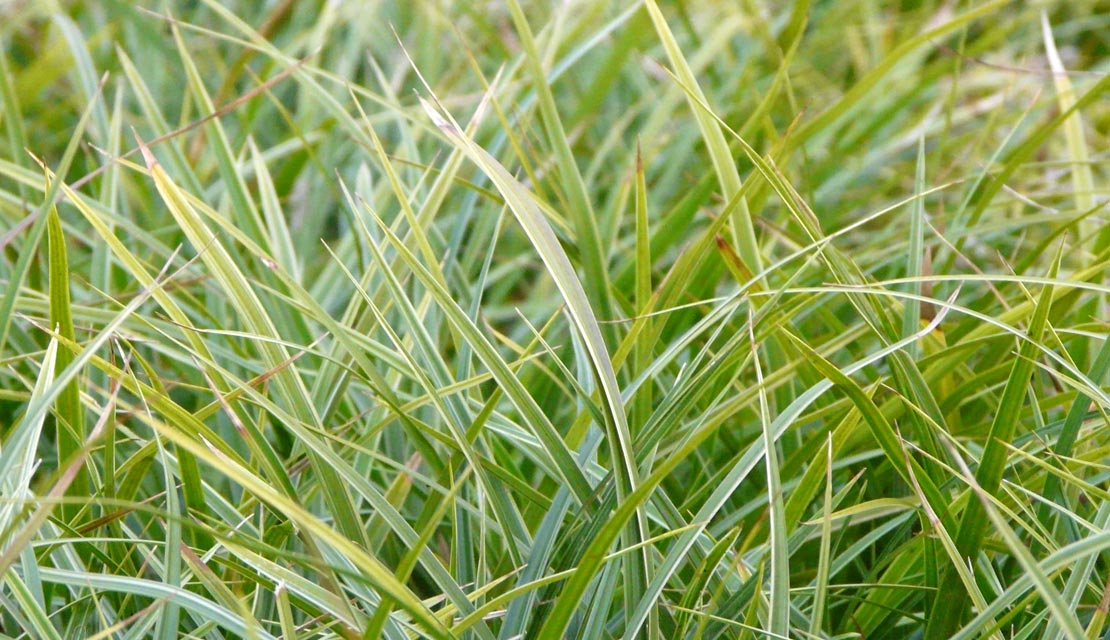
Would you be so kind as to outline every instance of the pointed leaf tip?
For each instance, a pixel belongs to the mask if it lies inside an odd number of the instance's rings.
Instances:
[[[423,108],[436,126],[440,129],[449,134],[458,134],[456,128],[441,115],[435,108],[435,107],[422,97],[417,96]]]
[[[153,155],[149,148],[142,139],[133,126],[132,131],[133,136],[137,142],[138,147],[148,168],[152,169],[154,166],[159,164],[157,160]]]

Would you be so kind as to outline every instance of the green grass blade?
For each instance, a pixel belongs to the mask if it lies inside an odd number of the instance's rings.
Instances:
[[[7,275],[7,287],[0,301],[0,351],[4,350],[7,344],[14,309],[19,289],[23,284],[36,252],[31,248],[37,248],[46,229],[48,217],[45,213],[55,202],[61,179],[55,179],[47,186],[43,203],[30,215],[33,220],[29,232],[14,268]],[[74,127],[73,133],[66,147],[59,164],[57,173],[62,176],[66,175],[79,150],[83,133],[98,102],[93,101],[88,104]]]
[[[766,631],[777,636],[789,636],[789,617],[791,605],[789,589],[789,553],[786,540],[786,529],[778,455],[778,448],[772,431],[766,390],[754,330],[755,321],[749,309],[748,331],[753,355],[753,360],[759,392],[759,403],[763,436],[764,458],[767,477],[768,507],[768,517],[770,521],[769,548],[770,593],[769,600],[769,618]]]
[[[1033,359],[1046,326],[1052,299],[1053,286],[1047,285],[1042,288],[1028,332],[1028,339],[1019,348],[1018,359],[1014,361],[987,438],[975,477],[976,484],[990,496],[998,491],[1006,465],[1007,447],[1017,432],[1021,408],[1025,401],[1027,386],[1033,370]],[[967,609],[966,600],[940,595],[960,588],[956,570],[950,566],[942,573],[940,586],[934,606],[933,616],[928,622],[926,638],[947,638],[957,629]],[[988,516],[981,501],[971,500],[961,515],[955,541],[960,558],[977,558],[988,523]],[[1055,278],[1062,253],[1062,244],[1048,277]]]
[[[910,236],[907,265],[907,278],[918,278],[923,276],[925,211],[923,195],[925,188],[925,145],[924,138],[919,139],[915,179],[915,191],[918,196],[911,207],[910,226]],[[902,329],[903,336],[913,333],[920,323],[920,304],[914,297],[905,302]],[[921,282],[915,281],[909,285],[910,294],[921,295]],[[915,344],[910,347],[909,354],[913,357],[919,356],[920,346]]]
[[[638,484],[638,475],[623,401],[614,370],[592,307],[567,257],[550,226],[530,195],[499,162],[465,136],[456,125],[446,120],[429,104],[424,102],[425,110],[448,139],[463,150],[484,171],[501,193],[543,261],[567,305],[568,313],[586,349],[593,372],[598,381],[607,412],[608,441],[613,462],[618,494],[623,499],[628,497]],[[642,513],[634,528],[635,544],[643,540],[645,534]]]
[[[48,209],[47,231],[49,264],[50,310],[50,321],[53,328],[70,341],[75,339],[73,319],[70,296],[70,272],[66,247],[66,239],[55,207]],[[59,468],[67,464],[83,445],[86,437],[83,412],[80,400],[80,380],[76,376],[57,399],[56,414],[59,418],[56,424]],[[90,489],[89,473],[83,467],[73,480],[70,489],[73,495],[87,495]],[[59,373],[73,361],[73,354],[65,348],[58,353],[55,365]],[[78,505],[66,504],[60,510],[61,517],[68,522],[72,522],[78,511]]]

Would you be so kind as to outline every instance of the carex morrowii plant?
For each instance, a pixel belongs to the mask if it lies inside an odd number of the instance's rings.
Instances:
[[[1108,453],[1110,106],[1110,12],[1102,2],[609,1],[125,2],[30,1],[0,4],[0,630],[8,638],[742,638],[1099,638],[1106,632],[1110,539]]]

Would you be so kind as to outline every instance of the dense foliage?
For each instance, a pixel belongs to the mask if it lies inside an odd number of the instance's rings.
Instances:
[[[1104,2],[772,0],[245,2],[18,1],[0,4],[0,623],[4,637],[493,638],[1097,638],[1105,633],[1110,573],[1109,225],[1110,12]]]

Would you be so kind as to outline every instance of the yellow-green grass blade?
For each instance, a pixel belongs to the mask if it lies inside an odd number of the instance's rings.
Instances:
[[[635,487],[638,473],[635,467],[625,409],[610,357],[601,334],[595,314],[571,264],[549,224],[526,189],[495,159],[463,134],[456,124],[448,121],[429,104],[424,102],[426,111],[447,138],[465,151],[472,161],[482,169],[500,191],[543,261],[566,303],[568,312],[583,342],[599,384],[607,412],[610,447],[619,490],[626,493]]]
[[[166,520],[162,553],[162,584],[169,588],[182,588],[182,540],[180,519],[183,515],[178,494],[175,489],[177,483],[172,470],[172,466],[169,462],[167,452],[160,439],[156,435],[155,440],[158,451],[157,455],[163,471]],[[170,640],[178,632],[181,610],[178,602],[171,597],[162,608],[156,623],[153,635],[164,640]]]
[[[830,432],[828,439],[827,455],[825,464],[826,476],[820,544],[818,569],[815,580],[816,584],[810,621],[809,634],[816,636],[823,628],[824,618],[827,614],[827,606],[829,589],[832,524],[831,519],[833,499],[833,438]]]
[[[529,72],[539,107],[547,141],[555,155],[561,185],[567,200],[567,213],[572,221],[583,265],[585,280],[583,287],[588,299],[602,317],[608,317],[610,312],[607,255],[601,243],[596,214],[568,140],[567,134],[557,110],[551,87],[547,80],[533,34],[518,0],[508,0],[507,5],[524,51],[525,64]]]
[[[925,189],[925,139],[920,137],[918,144],[918,151],[915,178],[915,191],[918,196],[911,205],[910,216],[910,239],[908,247],[907,274],[908,278],[919,278],[922,274],[924,262],[924,251],[925,205],[922,193]],[[920,304],[914,297],[905,303],[902,327],[902,336],[915,332],[920,323]],[[909,291],[916,295],[921,295],[922,283],[916,280],[909,285]],[[919,358],[921,347],[916,344],[910,346],[909,355],[913,358]]]
[[[753,147],[713,113],[690,89],[686,88],[691,99],[737,141],[744,153],[755,166],[757,171],[770,186],[812,243],[826,239],[818,217],[778,167],[773,158],[760,155]],[[906,395],[923,405],[928,416],[937,424],[945,424],[938,405],[915,362],[906,353],[896,352],[893,356],[895,381],[906,390]],[[874,332],[886,343],[892,342],[899,334],[888,311],[875,298],[850,296],[849,300]],[[838,282],[844,284],[862,284],[866,279],[858,265],[842,252],[831,246],[818,254]],[[936,437],[912,412],[910,418],[919,423],[918,436],[925,443],[927,451],[938,458],[940,453]]]
[[[381,348],[367,347],[365,337],[352,335],[352,329],[331,319],[325,311],[300,286],[278,269],[273,272],[284,281],[300,305],[309,310],[353,356],[367,374],[377,374],[377,369],[368,356],[381,353]],[[329,465],[341,471],[358,493],[376,507],[379,513],[385,515],[390,527],[406,541],[414,539],[416,535],[396,511],[392,511],[368,484],[360,479],[356,482],[351,476],[355,472],[326,449],[321,449],[315,435],[302,433],[305,443],[319,455],[327,457]],[[209,214],[203,203],[186,194],[180,194],[196,207],[211,221],[242,244],[252,254],[262,260],[270,259],[261,250],[232,226],[227,226],[227,221]],[[465,596],[432,554],[424,554],[425,567],[454,601]],[[300,419],[284,415],[281,410],[256,394],[253,390],[239,388],[231,392],[237,396],[244,395],[265,406],[276,415],[281,415],[281,422],[290,426],[300,424]],[[407,405],[394,398],[387,401],[402,421],[406,419],[407,411],[416,405]],[[242,336],[281,346],[285,344],[281,339],[261,339],[255,334],[243,332]],[[221,399],[197,414],[210,415],[213,410],[218,410],[225,400]],[[389,391],[388,385],[374,377],[375,383],[385,396]],[[266,443],[257,430],[249,442]],[[227,372],[212,370],[223,379],[228,377]],[[287,495],[297,495],[290,490]],[[509,475],[508,481],[515,480]]]
[[[742,184],[737,167],[720,126],[707,108],[708,102],[685,57],[655,0],[645,0],[645,5],[679,81],[688,93],[690,104],[716,173],[725,201],[731,201],[741,190]],[[747,202],[741,197],[731,217],[731,231],[736,250],[750,273],[755,274],[762,272],[763,262]]]
[[[12,595],[19,607],[20,612],[26,616],[30,626],[25,631],[32,632],[38,637],[54,640],[61,640],[63,637],[51,622],[47,613],[28,588],[26,584],[16,572],[6,572],[3,578],[4,583],[11,589]]]
[[[28,411],[9,433],[0,456],[0,493],[5,499],[0,506],[0,534],[6,547],[10,536],[18,523],[22,502],[28,498],[34,465],[34,454],[47,412],[46,408],[61,393],[55,382],[55,369],[58,346],[56,340],[51,340],[43,356],[43,360],[30,397],[30,407],[41,407],[35,412]],[[53,398],[48,394],[52,389],[55,393]]]
[[[635,184],[635,284],[634,307],[639,315],[647,314],[651,309],[653,288],[652,281],[652,265],[646,179],[639,145],[637,145]],[[647,384],[638,389],[633,401],[632,412],[632,425],[636,428],[642,428],[649,418],[653,403],[653,384]],[[646,340],[634,340],[632,368],[633,374],[637,375],[647,367],[652,355],[652,344]],[[633,330],[647,332],[650,336],[652,329],[652,319],[645,317],[642,322],[637,322]]]
[[[70,273],[65,237],[56,207],[52,205],[47,212],[47,228],[50,300],[50,324],[64,337],[74,341],[74,327],[70,296]],[[79,374],[66,387],[58,398],[56,406],[56,433],[58,452],[58,468],[64,467],[79,451],[86,438],[83,412],[80,399],[81,382]],[[90,489],[90,479],[88,471],[82,466],[69,487],[73,495],[87,495]],[[74,355],[67,349],[62,349],[56,358],[55,366],[58,372],[62,371],[72,362]],[[65,504],[60,510],[61,518],[71,523],[77,512],[77,505]]]
[[[1086,139],[1082,114],[1073,110],[1077,99],[1074,89],[1058,52],[1047,14],[1041,10],[1041,22],[1045,51],[1052,73],[1060,112],[1069,114],[1062,125],[1064,131],[1071,168],[1071,178],[1077,211],[1085,211],[1094,207],[1094,181],[1088,145]],[[1080,226],[1081,237],[1091,237],[1096,235],[1096,229],[1090,222]]]
[[[479,458],[478,450],[466,435],[466,425],[473,420],[456,395],[444,396],[439,392],[437,383],[444,383],[449,377],[445,364],[435,356],[433,342],[423,329],[416,310],[402,292],[400,283],[388,269],[382,269],[383,273],[394,301],[416,336],[416,349],[423,357],[421,362],[407,352],[405,343],[391,326],[378,306],[364,292],[360,291],[380,327],[390,338],[403,354],[414,376],[432,399],[433,405],[441,416],[450,426],[452,435],[468,465],[467,469],[472,469],[480,480],[482,489],[490,495],[508,552],[515,562],[520,562],[520,545],[527,545],[530,537],[515,506],[508,498],[507,493],[501,485],[495,482]],[[369,244],[380,264],[384,266],[384,258],[374,244]]]
[[[399,257],[420,280],[436,300],[448,319],[499,384],[502,391],[513,401],[514,405],[523,415],[544,447],[552,468],[571,490],[577,501],[584,505],[594,493],[583,472],[555,427],[497,351],[450,294],[405,245],[371,210],[365,209],[394,247]]]
[[[140,419],[167,440],[191,452],[198,459],[238,484],[261,500],[265,501],[323,543],[335,550],[358,569],[360,575],[383,594],[392,598],[404,609],[409,612],[432,637],[446,639],[451,637],[445,626],[412,591],[398,581],[388,569],[361,547],[328,524],[279,492],[248,469],[221,453],[206,440],[197,441],[150,415],[140,414]]]
[[[214,622],[221,627],[242,637],[249,636],[251,632],[241,616],[235,611],[229,610],[186,589],[143,578],[105,574],[93,574],[59,569],[47,568],[42,570],[44,580],[57,584],[80,588],[89,587],[102,591],[126,593],[140,595],[158,600],[167,600],[179,605],[190,612],[197,620]],[[262,639],[272,639],[272,636],[255,628],[254,632]]]
[[[143,147],[148,168],[159,192],[171,213],[227,295],[229,300],[251,331],[264,337],[278,337],[277,330],[250,283],[236,265],[227,251],[148,150]],[[269,367],[275,371],[275,377],[285,400],[291,404],[290,409],[307,424],[317,425],[318,417],[309,400],[309,395],[303,381],[294,370],[285,366],[290,354],[275,342],[261,341],[258,347]],[[344,484],[330,466],[317,463],[313,464],[329,489],[325,494],[340,529],[353,540],[365,542],[365,533]]]
[[[771,426],[770,411],[754,329],[755,321],[749,306],[748,332],[753,354],[753,361],[759,393],[759,410],[763,437],[764,457],[767,479],[769,534],[769,573],[770,591],[768,607],[767,633],[788,637],[790,630],[790,595],[787,539],[782,490],[778,447]]]
[[[156,277],[150,274],[145,265],[124,243],[115,233],[102,214],[82,196],[62,184],[63,193],[93,228],[100,240],[106,243],[114,256],[134,279],[156,300],[172,321],[185,329],[184,338],[194,354],[205,366],[205,375],[211,378],[221,390],[229,388],[223,376],[208,364],[214,361],[214,357],[189,316],[174,297],[156,285]],[[287,474],[266,446],[258,451],[271,480],[284,487],[292,496],[293,490]],[[195,483],[189,482],[185,486],[187,503],[190,509],[195,509],[200,515],[208,512],[205,504],[197,492]],[[195,463],[185,454],[182,459],[183,470],[190,472]]]

